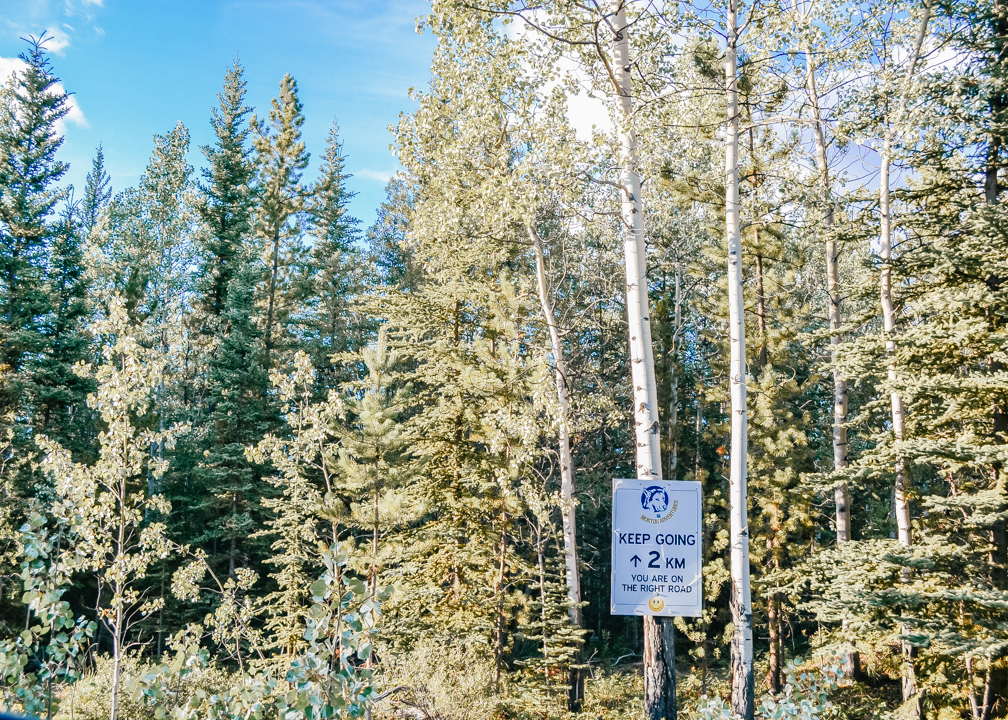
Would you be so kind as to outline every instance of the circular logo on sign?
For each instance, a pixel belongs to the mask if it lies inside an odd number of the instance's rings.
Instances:
[[[667,492],[664,487],[655,485],[644,488],[641,498],[642,508],[650,511],[657,515],[665,512],[669,504],[669,497]]]
[[[651,598],[648,602],[648,606],[651,611],[656,612],[660,612],[664,607],[664,600],[660,597],[656,597]]]

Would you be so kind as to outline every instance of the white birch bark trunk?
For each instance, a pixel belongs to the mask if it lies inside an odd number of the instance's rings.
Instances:
[[[895,351],[895,341],[893,335],[895,327],[895,316],[892,298],[891,275],[892,241],[890,195],[891,136],[887,135],[883,145],[880,179],[880,208],[881,218],[880,249],[879,253],[882,266],[880,281],[880,297],[883,316],[883,328],[886,338],[886,353],[891,357]],[[906,475],[903,459],[897,459],[896,467],[894,511],[897,524],[898,540],[901,546],[910,546],[912,542],[909,505],[906,493]],[[904,439],[905,419],[902,400],[899,391],[894,389],[890,393],[892,427],[897,444]],[[894,363],[890,360],[887,366],[887,379],[892,384],[896,383],[898,376]]]
[[[631,125],[633,109],[631,67],[629,52],[629,30],[626,19],[625,0],[614,0],[616,38],[613,55],[613,68],[619,91],[620,125],[619,129],[622,171],[620,177],[624,239],[627,308],[629,325],[631,372],[633,386],[637,476],[642,479],[661,478],[658,407],[649,312],[649,303],[646,270],[646,246],[638,167],[637,141]]]
[[[750,582],[746,479],[747,459],[747,421],[745,337],[742,286],[742,257],[738,179],[738,97],[737,56],[738,34],[737,0],[728,0],[726,11],[726,56],[725,67],[727,120],[725,137],[727,268],[730,350],[731,445],[730,456],[730,564],[732,591],[730,602],[734,629],[731,643],[732,709],[745,720],[752,720],[754,709],[754,689],[752,613]]]
[[[808,59],[806,88],[813,114],[813,133],[816,150],[816,157],[825,204],[823,216],[823,226],[826,234],[825,249],[828,308],[828,321],[831,332],[831,360],[836,365],[840,340],[839,330],[842,320],[841,295],[839,282],[838,251],[836,240],[829,236],[834,222],[832,195],[824,127],[811,48],[807,48],[806,55]],[[846,425],[848,410],[848,386],[838,367],[833,367],[834,392],[834,419],[832,436],[835,471],[840,471],[848,466],[848,442]],[[838,545],[851,540],[850,494],[847,481],[841,480],[834,487],[836,537]],[[849,678],[854,679],[860,675],[860,655],[853,647],[845,656],[845,669]],[[845,618],[842,624],[844,635],[848,633],[848,622]]]
[[[549,330],[559,410],[558,449],[561,466],[561,511],[565,556],[566,581],[570,623],[576,628],[582,628],[581,596],[576,537],[576,503],[574,495],[574,467],[570,446],[570,413],[567,380],[568,376],[562,342],[546,278],[545,261],[540,238],[534,226],[530,222],[526,226],[535,257],[538,291],[542,310]],[[579,711],[583,695],[584,683],[581,671],[571,669],[570,679],[569,709],[573,712]]]
[[[899,378],[892,357],[895,352],[895,317],[892,296],[891,264],[892,256],[892,232],[890,190],[890,177],[893,141],[905,114],[909,87],[917,66],[931,11],[931,0],[925,0],[924,10],[895,116],[886,129],[881,155],[880,182],[880,258],[882,265],[880,280],[880,295],[887,354],[890,358],[887,367],[887,377],[892,389],[890,393],[892,426],[897,444],[904,440],[905,433],[905,415],[901,396],[894,386]],[[903,458],[897,455],[893,499],[893,508],[897,525],[898,543],[907,548],[913,543],[905,464]],[[904,702],[918,694],[913,663],[913,648],[904,640],[903,655],[902,689]],[[901,577],[904,582],[909,582],[908,573],[904,572]],[[910,630],[907,626],[903,626],[904,635]]]
[[[819,178],[825,197],[825,207],[823,215],[823,225],[827,235],[833,226],[834,216],[831,200],[831,187],[823,123],[811,49],[806,54],[808,60],[806,89],[813,112],[813,129]],[[825,245],[828,304],[828,321],[831,332],[831,359],[836,364],[837,348],[840,342],[839,329],[842,321],[837,242],[828,236]],[[837,472],[847,467],[848,463],[846,422],[848,409],[848,389],[846,381],[837,367],[833,368],[834,389],[834,409],[833,442],[834,468]],[[849,489],[845,480],[837,483],[834,489],[837,542],[842,543],[851,539],[850,503]]]
[[[650,324],[644,223],[638,169],[637,142],[632,128],[633,94],[626,0],[613,0],[612,9],[615,38],[612,61],[620,116],[619,131],[622,170],[620,178],[625,261],[628,328],[633,391],[637,478],[642,479],[662,479],[657,391]],[[674,630],[670,619],[644,616],[645,717],[651,720],[676,720],[674,648]]]
[[[895,351],[895,342],[892,335],[895,325],[894,307],[892,302],[890,262],[892,254],[890,204],[890,177],[891,133],[887,131],[883,146],[880,177],[880,211],[881,215],[880,256],[882,267],[880,282],[880,293],[887,355],[891,356]],[[908,548],[912,542],[909,501],[907,495],[905,464],[901,457],[896,459],[893,499],[893,511],[897,525],[898,543]],[[917,692],[914,668],[912,662],[912,648],[904,640],[903,648],[902,693],[904,702],[912,698]],[[890,393],[892,426],[896,442],[904,440],[905,422],[902,400],[899,392],[894,388]],[[887,376],[890,384],[894,384],[898,377],[894,363],[890,360],[887,367]],[[901,573],[901,580],[907,581],[906,573]],[[905,634],[910,629],[904,625],[902,629]]]

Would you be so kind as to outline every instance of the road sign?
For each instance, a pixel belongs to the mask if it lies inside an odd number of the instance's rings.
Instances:
[[[700,482],[623,479],[615,479],[613,486],[613,519],[611,597],[611,614],[618,615],[700,616],[702,607],[702,489]]]

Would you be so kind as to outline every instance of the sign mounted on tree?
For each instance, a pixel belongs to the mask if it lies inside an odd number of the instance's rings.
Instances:
[[[700,616],[702,608],[702,487],[698,482],[624,479],[615,479],[613,486],[613,522],[611,590],[611,614],[618,615]]]

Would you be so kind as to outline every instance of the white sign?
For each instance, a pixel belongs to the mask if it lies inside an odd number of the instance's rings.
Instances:
[[[700,482],[625,479],[615,479],[613,487],[613,510],[611,611],[615,615],[700,616],[702,608],[702,490]]]

